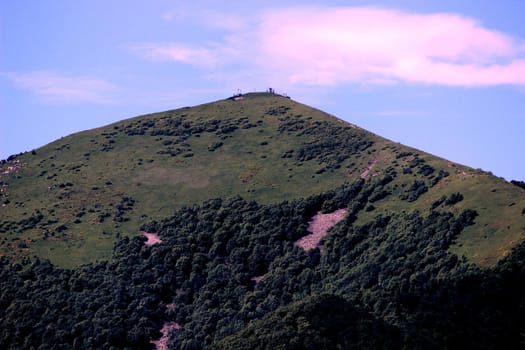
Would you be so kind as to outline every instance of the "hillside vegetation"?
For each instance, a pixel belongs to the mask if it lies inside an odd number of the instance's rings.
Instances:
[[[99,349],[152,347],[151,341],[161,338],[161,329],[170,324],[174,326],[168,336],[172,349],[253,349],[384,348],[388,349],[471,348],[520,348],[523,344],[525,294],[524,243],[493,269],[484,270],[445,251],[455,238],[477,218],[473,210],[464,210],[458,215],[436,209],[424,217],[419,213],[378,216],[364,225],[355,225],[356,215],[365,209],[372,195],[386,179],[376,182],[359,181],[307,199],[262,206],[239,198],[209,200],[200,205],[181,209],[172,216],[143,228],[158,233],[163,242],[148,246],[145,237],[124,238],[115,245],[111,260],[71,270],[57,268],[45,261],[27,259],[16,265],[3,258],[0,262],[1,308],[6,311],[0,317],[0,342],[7,349],[34,348],[47,349],[57,348]],[[347,206],[349,213],[323,240],[323,253],[317,248],[305,251],[293,243],[307,233],[307,223],[315,212]]]
[[[164,342],[174,349],[337,349],[345,348],[418,349],[519,349],[525,347],[525,190],[522,181],[507,182],[484,171],[469,168],[390,141],[320,111],[275,94],[255,93],[206,104],[137,117],[99,128],[70,135],[33,151],[11,157],[1,163],[0,272],[0,341],[1,349],[151,349]],[[309,235],[312,218],[338,213],[324,236],[307,246],[297,243]]]
[[[1,250],[1,254],[17,257],[37,255],[65,267],[110,258],[112,244],[120,237],[138,235],[141,223],[171,215],[176,209],[212,198],[222,198],[235,195],[264,204],[306,197],[361,178],[372,178],[387,172],[397,175],[392,183],[374,198],[370,211],[363,213],[358,222],[365,222],[377,214],[425,209],[434,203],[446,206],[443,198],[459,192],[463,200],[456,206],[458,211],[470,207],[480,213],[476,224],[459,237],[453,251],[478,263],[492,265],[525,237],[525,197],[523,189],[481,171],[458,165],[384,139],[343,121],[279,95],[255,93],[246,95],[240,100],[227,99],[190,108],[185,108],[133,118],[104,127],[67,136],[37,150],[13,157],[2,164]]]

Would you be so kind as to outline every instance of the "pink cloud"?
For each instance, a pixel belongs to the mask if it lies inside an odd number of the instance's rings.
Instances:
[[[474,20],[454,14],[415,14],[378,8],[334,8],[328,9],[309,8],[270,11],[265,15],[260,29],[261,49],[265,60],[281,71],[287,72],[290,82],[320,85],[333,85],[344,82],[359,82],[370,83],[400,81],[417,83],[470,86],[504,84],[525,84],[524,49],[516,40],[505,34],[484,28]]]
[[[2,74],[11,80],[14,84],[20,88],[30,91],[44,101],[52,103],[109,103],[113,102],[113,96],[116,91],[116,86],[103,80],[85,77],[75,77],[67,76],[51,71],[30,71],[32,72],[16,73],[12,72]]]
[[[525,85],[525,45],[523,41],[501,32],[486,28],[472,18],[450,13],[422,14],[373,7],[341,7],[337,8],[292,8],[272,10],[241,21],[225,15],[222,27],[229,31],[222,41],[205,44],[153,43],[137,45],[134,49],[142,56],[152,60],[163,60],[185,63],[214,69],[213,75],[222,76],[216,69],[222,65],[237,64],[260,80],[279,80],[281,85],[305,85],[334,86],[342,83],[379,84],[396,84],[400,82],[458,86],[485,86],[506,84]],[[219,16],[214,13],[209,25],[216,27]]]

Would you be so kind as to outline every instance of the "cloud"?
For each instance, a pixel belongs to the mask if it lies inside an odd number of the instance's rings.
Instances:
[[[56,72],[48,71],[30,71],[32,72],[17,73],[13,72],[3,73],[1,74],[9,79],[19,88],[29,91],[44,101],[50,103],[68,104],[79,103],[92,103],[99,104],[112,103],[114,94],[116,90],[115,86],[105,81],[99,79],[83,77],[69,77]]]
[[[135,45],[131,48],[142,57],[152,61],[172,61],[207,67],[217,65],[219,56],[215,54],[216,48],[192,48],[191,46],[180,43],[144,43]]]
[[[160,17],[163,21],[181,24],[186,26],[199,25],[205,25],[209,27],[233,31],[244,29],[247,23],[248,16],[242,16],[227,10],[228,4],[224,5],[220,5],[221,9],[220,11],[212,9],[213,5],[204,10],[202,4],[194,3],[181,3],[180,4],[173,4],[171,9],[161,14]]]
[[[330,9],[310,8],[271,11],[265,15],[260,29],[261,49],[267,59],[275,68],[287,72],[290,81],[318,85],[332,85],[344,82],[354,82],[378,84],[400,81],[415,83],[468,86],[506,84],[525,84],[524,52],[519,43],[508,35],[484,28],[472,19],[453,14],[416,14],[381,8],[334,8]]]
[[[242,21],[226,16],[221,28],[228,31],[221,42],[206,43],[202,45],[179,43],[150,43],[137,45],[134,49],[143,57],[153,60],[171,61],[215,69],[213,74],[218,75],[216,67],[229,64],[241,65],[256,75],[280,80],[280,84],[291,85],[336,86],[340,84],[351,83],[379,85],[404,83],[463,86],[525,85],[525,46],[522,41],[507,34],[486,28],[474,19],[451,13],[420,14],[375,7],[357,7],[313,8],[290,8],[270,10]],[[220,26],[217,14],[213,14],[210,26]]]

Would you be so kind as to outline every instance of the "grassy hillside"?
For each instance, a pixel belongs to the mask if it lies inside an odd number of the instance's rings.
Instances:
[[[489,174],[453,163],[389,141],[324,113],[279,95],[254,93],[237,100],[232,99],[137,117],[99,128],[70,135],[34,151],[12,157],[1,165],[2,203],[0,210],[0,254],[17,258],[36,254],[60,266],[69,267],[109,258],[113,244],[120,237],[138,235],[142,224],[172,215],[176,209],[212,198],[222,198],[235,195],[264,204],[307,197],[362,178],[372,180],[387,173],[394,179],[373,197],[366,211],[359,214],[357,223],[364,223],[379,214],[419,211],[425,215],[431,207],[447,209],[458,213],[469,207],[479,213],[475,225],[468,227],[450,250],[479,264],[491,265],[508,254],[511,248],[525,238],[525,195],[523,190]],[[448,198],[459,193],[455,203]]]
[[[146,349],[162,343],[178,349],[332,348],[437,349],[521,349],[525,344],[525,193],[520,183],[512,184],[486,173],[392,142],[322,112],[275,94],[256,93],[193,107],[142,116],[65,137],[39,149],[9,158],[1,163],[0,278],[0,343],[3,349]],[[310,221],[325,221],[324,233],[314,232]],[[140,234],[143,230],[158,238],[154,243]],[[308,238],[311,250],[297,242]]]

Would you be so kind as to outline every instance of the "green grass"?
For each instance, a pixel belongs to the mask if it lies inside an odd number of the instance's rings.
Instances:
[[[36,150],[36,154],[26,153],[15,158],[24,166],[15,174],[3,175],[1,181],[8,183],[6,198],[10,203],[0,208],[3,231],[0,242],[0,254],[17,257],[35,254],[48,259],[60,266],[69,267],[110,257],[112,246],[118,236],[131,236],[139,234],[141,223],[166,217],[182,206],[196,204],[210,198],[238,195],[263,203],[272,203],[313,195],[358,179],[369,164],[375,163],[367,176],[373,180],[391,166],[399,173],[391,186],[397,185],[392,195],[375,203],[376,210],[361,214],[358,221],[362,223],[381,212],[427,210],[433,202],[444,195],[460,191],[466,198],[452,209],[458,212],[467,207],[477,210],[480,215],[473,226],[460,236],[453,251],[481,264],[492,264],[507,253],[512,246],[524,238],[525,216],[520,214],[525,205],[525,197],[522,190],[492,176],[461,166],[451,167],[449,162],[389,141],[343,122],[327,114],[278,95],[259,93],[246,95],[242,101],[223,100],[194,107],[140,116],[103,127],[70,135]],[[418,153],[432,167],[449,171],[450,175],[412,204],[398,199],[400,191],[416,179],[425,179],[419,174],[403,175],[402,171],[413,157],[395,158],[402,152]],[[342,135],[354,137],[327,155],[299,161],[296,153],[305,145],[328,144]],[[339,162],[332,155],[339,155],[358,141],[374,142],[372,146],[354,153]],[[124,221],[116,222],[118,208],[125,196],[134,200],[134,205],[123,213]],[[32,228],[23,229],[20,221],[34,216],[38,211],[44,218]],[[230,129],[223,134],[213,128],[213,122]],[[202,128],[189,134],[186,126]],[[333,131],[342,127],[346,128],[342,134]],[[177,130],[178,134],[168,135],[167,130]],[[291,125],[287,130],[281,129],[287,122]],[[132,135],[140,130],[144,130],[144,135]],[[2,173],[11,164],[4,164]],[[63,224],[67,229],[57,232]]]
[[[401,191],[402,185],[408,186],[411,181],[425,179],[420,174],[412,174],[405,176],[399,176],[389,185],[393,187],[397,184],[397,190],[393,189],[393,194],[380,201],[373,204],[377,209],[369,212],[364,211],[360,214],[356,224],[362,224],[370,220],[379,213],[386,214],[405,211],[410,212],[416,210],[426,213],[430,213],[431,205],[442,197],[458,192],[465,196],[463,200],[451,206],[441,205],[435,209],[451,211],[457,214],[468,208],[476,210],[479,215],[475,220],[475,224],[466,228],[461,234],[450,250],[459,256],[465,256],[470,260],[482,266],[492,266],[499,260],[509,254],[513,246],[525,239],[525,216],[520,213],[525,206],[525,194],[524,190],[488,173],[444,160],[426,153],[405,147],[399,146],[403,151],[416,153],[430,165],[436,169],[445,169],[450,175],[444,178],[416,201],[411,203],[399,200],[398,196]],[[387,150],[383,150],[377,154],[377,162],[375,169],[381,173],[380,167],[384,167],[389,163],[398,170],[406,166],[407,160],[397,160],[398,165],[392,164],[392,153]]]
[[[311,137],[280,134],[277,129],[281,123],[278,116],[266,114],[271,108],[285,106],[307,118],[335,121],[323,113],[279,96],[263,94],[249,96],[243,101],[226,100],[204,105],[134,118],[100,128],[71,135],[36,150],[36,154],[26,153],[16,158],[28,166],[20,170],[18,178],[13,175],[3,179],[9,183],[9,204],[1,208],[2,220],[16,222],[29,217],[38,210],[45,218],[33,228],[26,230],[8,230],[3,234],[2,255],[36,254],[62,266],[72,266],[109,257],[117,234],[132,236],[138,234],[140,226],[144,221],[166,217],[182,206],[196,204],[209,198],[240,195],[248,199],[268,203],[302,197],[329,189],[348,180],[343,170],[315,175],[320,166],[317,161],[298,162],[293,159],[280,157],[287,151],[299,147],[302,143],[311,141]],[[163,123],[182,115],[189,123],[198,124],[213,120],[228,121],[235,126],[238,118],[246,118],[257,127],[236,130],[219,136],[214,132],[201,132],[177,143],[178,136],[160,135],[128,135],[122,131],[127,125],[150,120],[160,124],[159,130],[163,130]],[[114,222],[116,207],[123,197],[129,197],[136,201],[132,209],[124,214],[129,221]],[[178,148],[188,149],[175,156],[159,153],[167,150],[170,141]],[[222,146],[209,152],[209,145],[222,141]],[[68,229],[60,233],[52,233],[63,224]],[[109,216],[100,222],[99,217],[105,213]],[[103,151],[109,144],[110,150]],[[48,237],[43,236],[47,229]]]

